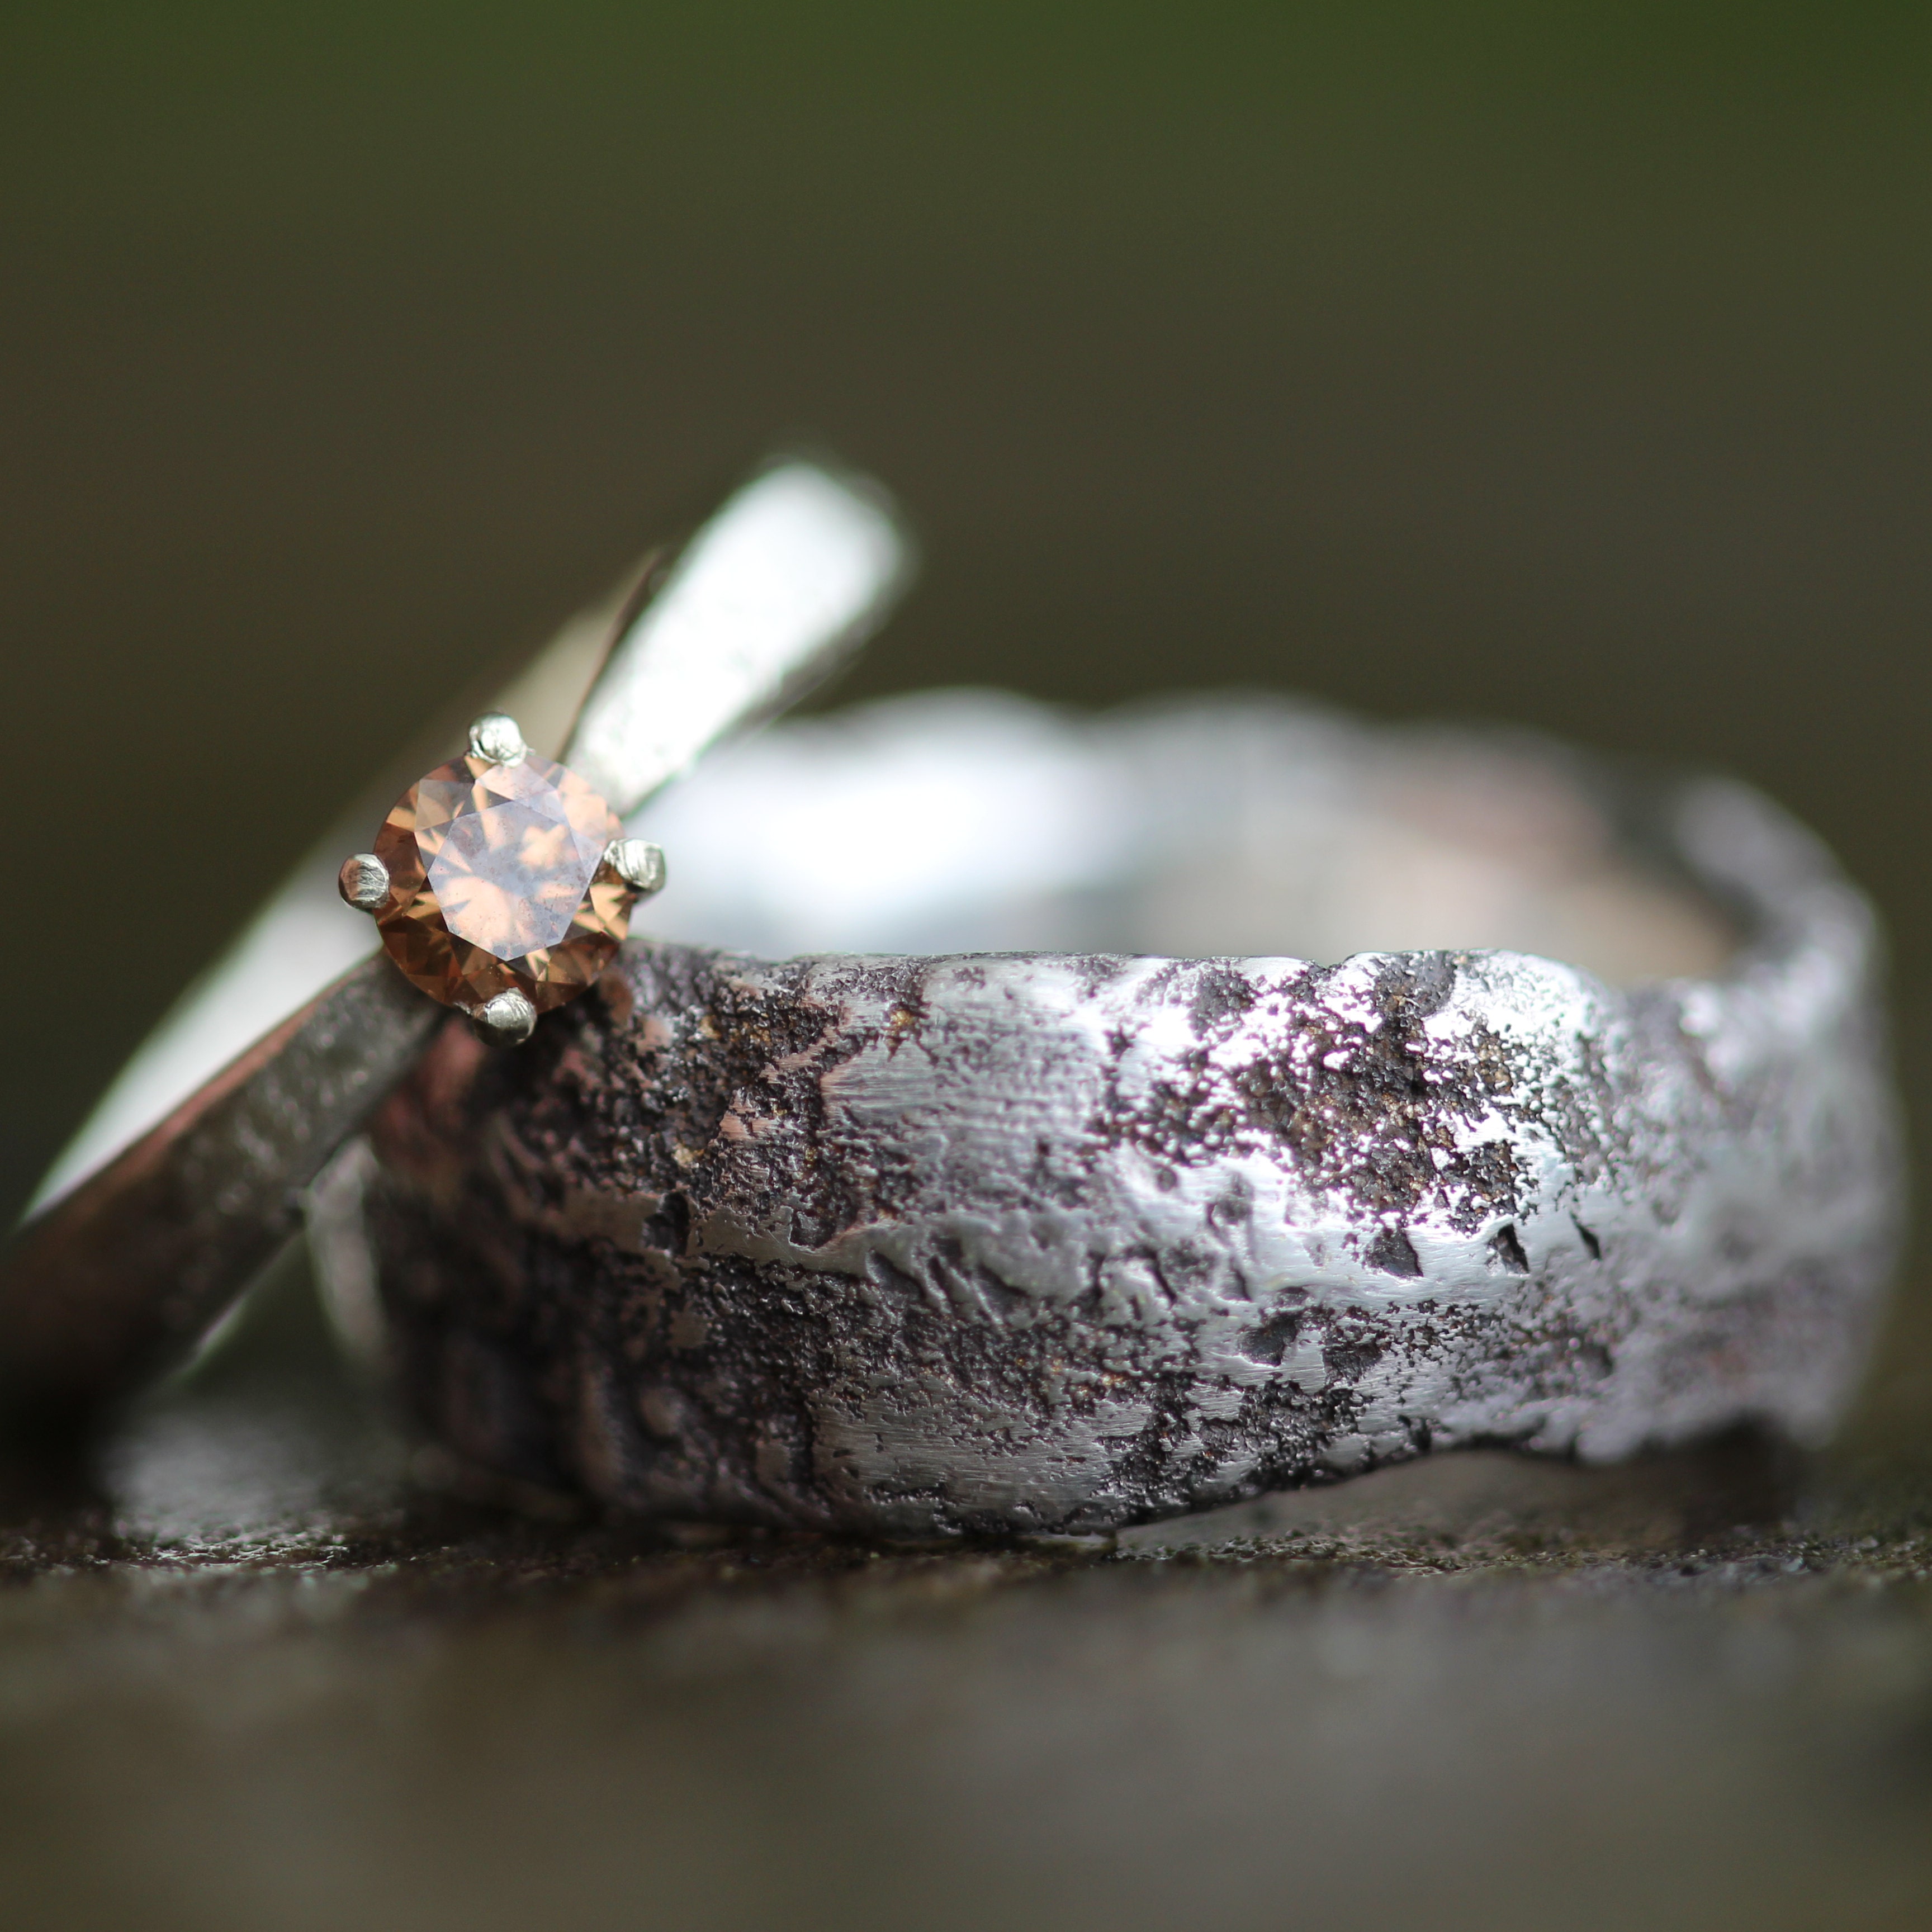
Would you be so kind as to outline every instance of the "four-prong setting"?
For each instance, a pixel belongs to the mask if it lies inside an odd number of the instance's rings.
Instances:
[[[480,715],[469,727],[468,744],[470,755],[500,766],[512,767],[523,763],[529,755],[529,748],[515,721],[506,713],[491,712]]]
[[[391,893],[391,875],[381,860],[370,852],[354,854],[344,862],[338,874],[338,890],[344,902],[356,910],[373,916],[379,914],[387,904]]]
[[[434,998],[467,1012],[484,1039],[511,1046],[527,1039],[538,1015],[577,998],[600,976],[626,935],[633,908],[664,884],[664,856],[656,845],[625,837],[617,815],[579,775],[531,750],[512,718],[490,712],[470,725],[466,753],[425,775],[392,808],[370,851],[346,860],[338,880],[344,902],[376,918],[386,951],[407,979]]]
[[[642,898],[660,892],[666,881],[665,860],[662,848],[652,842],[629,838],[614,840],[604,852],[604,862]]]
[[[506,1048],[522,1046],[532,1036],[538,1019],[537,1009],[522,993],[512,990],[498,994],[469,1013],[473,1030],[488,1045]]]

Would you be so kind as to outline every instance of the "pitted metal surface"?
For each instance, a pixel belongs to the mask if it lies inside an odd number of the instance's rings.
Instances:
[[[1858,1374],[1900,1219],[1898,1139],[1876,998],[1871,916],[1813,840],[1754,794],[1713,783],[1649,797],[1643,809],[1676,861],[1734,909],[1748,938],[1724,975],[1611,988],[1577,968],[1509,952],[1362,954],[1330,968],[1299,961],[1040,955],[756,960],[681,946],[633,944],[602,992],[521,1055],[495,1059],[452,1032],[382,1120],[368,1199],[397,1372],[413,1408],[465,1460],[524,1481],[583,1489],[624,1510],[904,1537],[1095,1532],[1477,1442],[1608,1460],[1753,1420],[1801,1441],[1828,1430]]]

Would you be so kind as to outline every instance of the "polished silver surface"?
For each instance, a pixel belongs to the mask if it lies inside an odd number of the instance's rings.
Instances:
[[[338,873],[338,890],[344,902],[356,910],[374,915],[386,904],[390,892],[390,877],[383,861],[371,853],[357,853],[344,861]]]
[[[604,862],[642,896],[654,896],[662,890],[667,880],[666,862],[661,847],[645,840],[626,838],[612,841],[604,853]]]
[[[796,458],[775,464],[740,492],[728,511],[701,530],[680,556],[659,592],[614,648],[566,748],[563,760],[626,818],[721,739],[776,715],[830,674],[879,626],[908,582],[914,557],[907,534],[876,484]]]
[[[74,1421],[174,1365],[227,1311],[239,1293],[296,1230],[303,1190],[418,1054],[446,1015],[377,958],[357,968],[207,1084],[187,1107],[15,1237],[0,1274],[0,1420]]]
[[[498,994],[473,1010],[468,1016],[477,1035],[490,1046],[506,1048],[519,1046],[529,1042],[539,1018],[535,1006],[523,994],[513,989]]]
[[[1036,845],[980,844],[974,878],[1003,870],[1036,941],[1073,932],[1088,950],[758,958],[662,943],[628,947],[621,991],[580,1002],[512,1063],[439,1052],[391,1115],[368,1174],[365,1259],[380,1270],[402,1388],[440,1439],[472,1464],[640,1512],[908,1537],[1094,1532],[1474,1443],[1607,1460],[1749,1423],[1814,1443],[1839,1417],[1863,1364],[1902,1226],[1903,1172],[1871,910],[1810,835],[1755,793],[1720,781],[1658,782],[1507,735],[1387,729],[1250,698],[1065,722],[1012,704],[976,742],[990,786],[1068,750]],[[1439,874],[1442,926],[1579,936],[1622,981],[1532,952],[1468,944],[1308,958],[1135,954],[1107,934],[1241,933],[1258,906],[1290,937],[1412,916],[1414,894]],[[891,751],[923,743],[930,700],[776,734],[716,782],[843,743],[865,798],[842,856],[904,830],[931,764]],[[942,818],[973,826],[986,802],[958,772]],[[826,826],[772,830],[781,856]],[[1036,849],[1088,825],[1084,853]]]
[[[327,857],[305,869],[160,1029],[41,1187],[32,1216],[0,1262],[0,1371],[15,1408],[77,1414],[112,1402],[194,1347],[288,1236],[301,1190],[415,1060],[445,1011],[408,988],[383,958],[366,960],[317,998],[319,986],[367,945],[367,928],[344,920],[340,868]],[[631,614],[580,716],[578,732],[601,747],[610,802],[626,811],[684,769],[718,736],[765,717],[842,661],[906,583],[910,552],[874,488],[794,460],[760,472],[699,530],[681,564]],[[473,728],[494,757],[523,741],[506,716],[495,713]],[[264,1022],[300,1008],[250,1046]],[[628,745],[648,720],[647,743]]]
[[[470,754],[503,766],[515,766],[528,755],[529,748],[514,719],[499,711],[481,715],[470,724],[466,737]]]
[[[1114,951],[1185,956],[1282,954],[1332,961],[1354,951],[1504,948],[1564,960],[1616,982],[1720,970],[1736,938],[1720,907],[1636,855],[1547,755],[1510,755],[1508,734],[1482,743],[1424,725],[1380,730],[1307,702],[1151,703],[1098,717],[992,691],[915,692],[796,720],[720,751],[632,821],[632,830],[677,853],[680,864],[650,915],[654,935],[779,958],[813,952]]]

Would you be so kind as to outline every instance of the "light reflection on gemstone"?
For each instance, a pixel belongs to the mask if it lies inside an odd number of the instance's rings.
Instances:
[[[519,800],[497,804],[452,820],[428,869],[428,877],[449,931],[505,960],[562,940],[608,843],[585,838],[564,817]]]
[[[566,1003],[598,978],[625,935],[636,892],[602,862],[604,849],[622,830],[608,806],[574,772],[532,754],[508,766],[472,754],[438,767],[411,788],[388,814],[374,848],[390,873],[390,898],[377,916],[386,949],[410,981],[444,1003],[475,1008],[501,992],[519,990],[542,1011]]]

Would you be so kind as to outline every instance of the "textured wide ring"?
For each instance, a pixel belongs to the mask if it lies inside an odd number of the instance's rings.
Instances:
[[[1749,1421],[1806,1442],[1830,1429],[1860,1373],[1900,1226],[1901,1164],[1868,907],[1811,836],[1753,792],[1720,782],[1632,784],[1555,754],[1529,758],[1730,916],[1738,943],[1717,970],[1614,986],[1578,967],[1508,950],[1367,952],[1342,961],[1032,954],[757,959],[634,941],[602,988],[520,1056],[495,1058],[454,1032],[384,1117],[362,1181],[397,1375],[417,1413],[469,1462],[642,1512],[897,1536],[1096,1532],[1461,1444],[1501,1444],[1605,1460]],[[1524,763],[1523,746],[1440,737],[1467,771]],[[1406,758],[1398,736],[1335,724],[1342,757]]]

